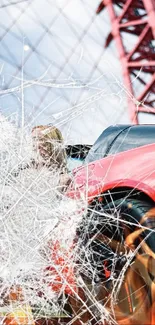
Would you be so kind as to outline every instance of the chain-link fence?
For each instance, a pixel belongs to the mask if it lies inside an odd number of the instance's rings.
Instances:
[[[59,125],[68,143],[72,141],[93,142],[102,130],[111,123],[128,122],[125,94],[122,88],[121,77],[121,72],[114,43],[108,50],[104,50],[104,43],[110,29],[107,11],[96,16],[96,8],[100,2],[91,0],[43,0],[2,0],[0,7],[0,79],[1,83],[0,98],[1,111],[7,115],[13,114],[18,122],[29,127],[39,123],[53,123]]]

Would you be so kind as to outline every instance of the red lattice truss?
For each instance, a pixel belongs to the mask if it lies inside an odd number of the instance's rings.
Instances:
[[[119,54],[119,58],[122,66],[124,85],[128,94],[128,104],[131,122],[138,124],[138,113],[140,112],[155,113],[155,0],[103,0],[100,4],[96,13],[100,13],[103,9],[107,8],[111,20],[112,32],[108,35],[105,46],[106,48],[114,38]],[[131,37],[136,41],[132,49],[128,50],[126,45],[128,40],[131,41]],[[136,82],[138,85],[136,88]]]

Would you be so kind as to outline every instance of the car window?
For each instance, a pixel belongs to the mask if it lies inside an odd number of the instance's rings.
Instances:
[[[69,157],[68,159],[67,157],[67,168],[69,172],[72,172],[72,170],[81,166],[82,166],[84,161],[81,159],[73,158]]]

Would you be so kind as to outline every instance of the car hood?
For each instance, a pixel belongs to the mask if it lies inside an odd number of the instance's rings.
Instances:
[[[151,144],[138,148],[130,150],[114,155],[102,159],[81,167],[73,172],[73,181],[71,185],[68,190],[67,195],[71,197],[79,197],[84,196],[88,198],[88,201],[98,194],[112,188],[117,187],[124,186],[135,187],[143,191],[148,195],[154,200],[155,198],[155,144]]]

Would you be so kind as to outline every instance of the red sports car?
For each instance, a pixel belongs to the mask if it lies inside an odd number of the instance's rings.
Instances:
[[[77,231],[78,244],[80,248],[79,256],[80,274],[87,289],[83,293],[88,310],[80,319],[85,322],[91,319],[94,323],[117,324],[155,324],[155,284],[154,280],[155,274],[155,153],[155,125],[117,125],[110,127],[103,132],[92,147],[85,159],[83,166],[73,171],[74,180],[70,186],[67,193],[68,197],[86,199],[88,203],[88,211]],[[102,311],[97,307],[98,303],[103,307]]]
[[[61,294],[59,298],[60,306],[63,306],[63,313],[47,320],[39,319],[35,324],[72,324],[76,325],[85,324],[97,324],[142,325],[155,324],[155,235],[154,231],[155,225],[155,126],[151,125],[132,126],[128,125],[119,125],[110,127],[103,132],[92,147],[86,146],[72,146],[68,149],[72,157],[80,159],[83,165],[73,171],[73,179],[66,193],[70,198],[77,198],[85,202],[86,210],[78,225],[74,242],[70,252],[63,248],[57,243],[52,248],[52,253],[55,260],[55,268],[49,267],[48,272],[56,272],[55,283],[51,283],[52,289],[56,291],[60,289]],[[8,325],[14,324],[8,317]]]

